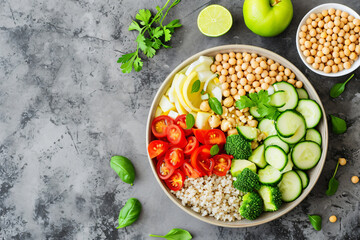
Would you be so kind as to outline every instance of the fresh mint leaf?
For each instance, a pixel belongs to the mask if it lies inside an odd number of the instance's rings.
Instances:
[[[196,80],[193,84],[192,86],[191,93],[195,93],[199,91],[200,89],[200,84],[201,84],[200,80]]]
[[[148,24],[151,17],[151,13],[150,10],[146,9],[140,9],[138,13],[139,14],[136,14],[135,18],[140,21],[141,21],[140,24],[145,25],[147,25]]]
[[[141,32],[142,29],[136,21],[132,21],[132,22],[129,27],[128,29],[129,31],[136,30],[140,32]]]
[[[223,110],[222,106],[220,102],[217,98],[213,97],[209,98],[208,102],[210,107],[216,114],[221,115],[223,114]]]
[[[341,134],[346,132],[347,128],[346,122],[342,119],[338,117],[331,115],[330,114],[332,126],[332,131],[336,134]]]
[[[213,156],[219,153],[219,146],[216,144],[212,146],[210,150],[210,154]]]
[[[186,115],[185,121],[186,125],[186,129],[190,129],[194,126],[195,122],[195,119],[193,115],[189,113],[189,114]]]
[[[353,74],[343,83],[338,83],[336,84],[331,88],[330,95],[332,98],[335,98],[341,95],[345,89],[346,84],[353,78],[354,74]]]
[[[321,229],[322,222],[322,218],[318,215],[308,215],[308,217],[310,221],[310,222],[314,228],[315,230],[320,231]]]

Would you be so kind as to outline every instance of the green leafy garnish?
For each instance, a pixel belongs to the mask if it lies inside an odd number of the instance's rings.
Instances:
[[[341,95],[341,94],[345,89],[346,84],[353,78],[354,74],[353,74],[343,83],[338,83],[333,86],[330,91],[330,96],[333,98],[335,98]]]
[[[241,110],[248,107],[252,107],[256,106],[260,118],[267,118],[271,120],[275,120],[278,116],[280,113],[277,109],[276,107],[270,105],[270,96],[269,96],[267,91],[263,90],[262,90],[257,93],[250,93],[249,96],[241,96],[239,100],[237,101],[236,102],[236,107]]]
[[[191,129],[193,127],[195,123],[195,119],[193,115],[189,113],[190,114],[187,114],[185,119],[186,125],[186,129]]]
[[[207,91],[201,90],[201,95],[204,95],[206,92]]]
[[[317,215],[308,215],[310,222],[314,228],[315,230],[319,231],[321,230],[322,220],[321,216]]]
[[[193,83],[191,93],[194,93],[199,91],[200,89],[200,84],[201,84],[200,80],[197,80]]]
[[[152,58],[156,53],[156,51],[162,47],[167,48],[171,47],[164,43],[170,41],[175,29],[182,26],[179,22],[179,19],[175,19],[166,25],[163,25],[163,22],[168,13],[170,9],[178,4],[182,0],[177,0],[173,1],[171,5],[167,9],[165,13],[163,13],[171,0],[167,0],[164,6],[161,9],[158,5],[156,8],[157,12],[153,17],[151,11],[147,9],[140,9],[135,17],[137,21],[132,21],[128,29],[130,31],[139,31],[138,35],[135,41],[137,44],[137,48],[134,52],[125,54],[120,57],[117,62],[121,64],[121,68],[123,73],[130,73],[133,69],[137,72],[141,70],[143,65],[142,60],[139,55],[139,50],[141,50],[148,58]],[[159,26],[154,26],[156,24]]]
[[[129,198],[126,203],[122,209],[120,211],[118,219],[119,225],[117,228],[117,229],[125,227],[130,225],[134,223],[138,218],[141,212],[142,206],[138,199],[134,198]]]
[[[339,181],[335,178],[338,168],[339,164],[339,160],[336,167],[336,168],[332,177],[329,182],[327,192],[326,190],[326,195],[329,196],[333,195],[335,194],[337,190],[339,185]]]
[[[216,114],[221,115],[223,114],[223,109],[220,102],[217,98],[213,97],[212,97],[210,98],[209,98],[208,102],[210,107]]]
[[[219,146],[216,144],[212,146],[210,150],[210,154],[213,156],[217,154],[218,154],[219,150]]]
[[[124,182],[133,185],[135,178],[135,170],[133,165],[131,161],[127,158],[123,156],[113,156],[111,159],[110,164],[111,168],[115,171]]]
[[[173,228],[175,229],[170,230],[167,234],[163,236],[159,235],[155,235],[151,234],[148,236],[152,237],[156,237],[163,238],[170,240],[188,240],[192,239],[192,235],[186,230],[181,229],[177,228]]]
[[[331,115],[330,114],[332,126],[332,131],[336,134],[341,134],[345,132],[346,132],[347,128],[346,122],[342,119],[338,117]]]

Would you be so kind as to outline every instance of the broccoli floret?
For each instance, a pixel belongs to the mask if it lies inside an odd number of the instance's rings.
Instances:
[[[254,220],[262,213],[264,208],[264,204],[262,199],[258,193],[254,192],[250,192],[245,195],[242,199],[243,201],[240,207],[239,211],[240,215],[249,220]]]
[[[244,137],[239,134],[235,135],[231,135],[227,137],[225,145],[225,150],[227,154],[232,155],[233,155],[235,159],[248,159],[251,155],[252,151],[251,148],[251,144]]]
[[[255,190],[259,190],[261,188],[261,184],[259,180],[259,176],[248,168],[246,168],[237,176],[236,181],[233,182],[234,187],[239,190],[243,192],[251,192]]]
[[[260,190],[258,191],[264,202],[264,210],[267,211],[276,211],[280,208],[281,204],[282,206],[281,193],[278,187],[277,186],[273,187],[275,186],[262,185],[264,186],[261,186]]]

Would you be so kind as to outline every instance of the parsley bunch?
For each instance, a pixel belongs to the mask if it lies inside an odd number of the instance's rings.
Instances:
[[[257,107],[257,111],[259,114],[261,119],[262,118],[267,118],[273,120],[275,120],[278,116],[280,114],[276,107],[270,105],[270,96],[269,96],[267,91],[263,90],[262,90],[257,93],[250,93],[249,96],[241,96],[239,100],[237,101],[236,102],[236,107],[241,110],[247,107]]]
[[[137,42],[137,48],[134,52],[122,55],[117,62],[121,64],[121,68],[123,73],[130,73],[134,67],[137,72],[142,70],[143,62],[139,55],[139,48],[148,58],[152,58],[156,54],[156,50],[160,49],[160,47],[169,48],[171,47],[163,43],[170,41],[171,37],[174,32],[174,29],[183,26],[179,23],[179,19],[176,19],[164,26],[163,22],[168,13],[170,9],[178,4],[182,0],[175,0],[167,9],[165,13],[163,13],[167,6],[171,0],[168,0],[165,5],[161,9],[158,5],[156,8],[157,12],[153,17],[149,9],[140,9],[135,17],[139,22],[133,20],[128,29],[130,31],[135,30],[139,32],[139,33],[135,41]],[[156,24],[159,26],[152,26]]]

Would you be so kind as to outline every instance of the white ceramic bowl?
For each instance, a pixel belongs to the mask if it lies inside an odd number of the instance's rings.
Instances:
[[[299,36],[301,26],[305,24],[306,20],[309,18],[312,13],[316,13],[316,14],[328,9],[332,8],[347,12],[351,15],[358,19],[360,19],[360,18],[359,14],[352,9],[344,5],[336,3],[326,3],[328,4],[323,4],[316,7],[312,9],[304,16],[299,25],[296,34],[296,44],[298,53],[301,59],[308,68],[314,72],[321,75],[331,77],[336,77],[346,75],[352,72],[357,69],[360,65],[360,58],[359,58],[353,63],[349,69],[345,69],[336,73],[326,73],[320,70],[314,69],[310,64],[306,62],[306,57],[305,57],[300,49]]]
[[[236,228],[256,226],[276,219],[290,211],[303,201],[313,188],[319,178],[325,162],[328,145],[328,129],[326,115],[323,106],[319,97],[315,90],[309,81],[294,65],[284,58],[277,54],[268,50],[254,46],[244,45],[225,45],[222,46],[211,48],[195,54],[184,61],[171,72],[160,87],[154,99],[148,116],[146,138],[146,147],[152,140],[151,123],[153,121],[156,109],[162,96],[170,86],[175,75],[178,72],[191,63],[197,60],[201,56],[210,56],[214,57],[217,53],[240,52],[256,53],[271,59],[292,70],[295,74],[297,79],[304,83],[304,87],[307,91],[310,98],[314,100],[320,105],[323,115],[323,116],[317,128],[321,134],[322,138],[322,152],[321,159],[315,167],[307,172],[310,179],[309,185],[305,188],[300,196],[295,201],[288,203],[284,203],[278,211],[274,212],[264,212],[258,219],[251,221],[245,219],[233,222],[223,222],[209,216],[205,217],[200,214],[195,212],[188,207],[183,206],[180,200],[173,195],[165,184],[157,175],[154,162],[148,155],[148,159],[155,178],[165,193],[176,205],[189,214],[198,219],[207,223],[219,226]]]

